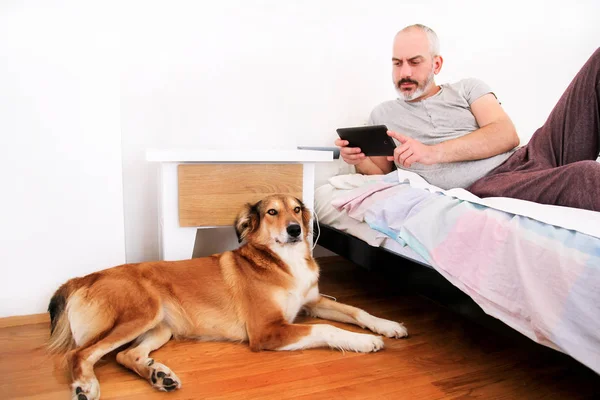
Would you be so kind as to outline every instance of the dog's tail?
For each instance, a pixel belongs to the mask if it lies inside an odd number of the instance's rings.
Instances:
[[[48,308],[51,322],[51,331],[50,338],[47,344],[47,350],[51,353],[65,353],[75,347],[75,342],[72,333],[66,310],[68,300],[77,285],[75,280],[70,280],[62,285],[54,294],[50,301]]]

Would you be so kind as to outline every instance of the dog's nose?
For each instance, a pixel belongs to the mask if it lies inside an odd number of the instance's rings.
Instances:
[[[287,227],[287,232],[290,236],[294,237],[298,237],[299,236],[301,232],[301,228],[299,224],[292,224]]]

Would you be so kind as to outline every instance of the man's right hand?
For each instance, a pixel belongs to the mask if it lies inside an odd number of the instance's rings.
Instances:
[[[362,153],[360,148],[354,147],[347,147],[349,143],[348,140],[336,139],[334,144],[340,148],[340,155],[345,162],[351,165],[356,165],[364,161],[367,157]]]
[[[360,148],[352,147],[347,147],[349,143],[348,141],[337,138],[334,144],[340,148],[340,155],[343,160],[350,165],[354,165],[357,172],[366,175],[386,174],[392,171],[393,166],[393,162],[387,160],[385,156],[369,157],[362,153]]]

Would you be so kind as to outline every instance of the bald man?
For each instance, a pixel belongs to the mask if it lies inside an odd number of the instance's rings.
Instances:
[[[464,188],[481,197],[511,197],[542,203],[600,211],[600,163],[595,161],[600,152],[600,49],[596,51],[580,71],[561,98],[544,125],[536,131],[527,145],[519,147],[519,139],[512,121],[504,111],[490,87],[480,80],[471,78],[450,84],[436,85],[435,78],[443,64],[438,38],[434,31],[424,25],[416,24],[402,29],[394,38],[392,61],[393,82],[399,95],[398,99],[384,102],[373,110],[369,119],[369,125],[387,125],[397,146],[393,157],[367,157],[357,148],[347,147],[348,143],[339,139],[335,142],[344,161],[356,166],[357,172],[368,175],[389,173],[396,167],[417,173],[430,183],[444,189]]]

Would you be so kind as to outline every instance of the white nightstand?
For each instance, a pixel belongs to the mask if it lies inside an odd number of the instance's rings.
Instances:
[[[236,215],[244,203],[257,201],[271,193],[289,193],[299,196],[308,208],[314,210],[314,175],[316,163],[333,161],[333,151],[287,150],[246,151],[214,150],[159,150],[151,149],[146,152],[147,162],[160,162],[159,177],[159,256],[161,260],[191,259],[197,229],[231,225]]]

